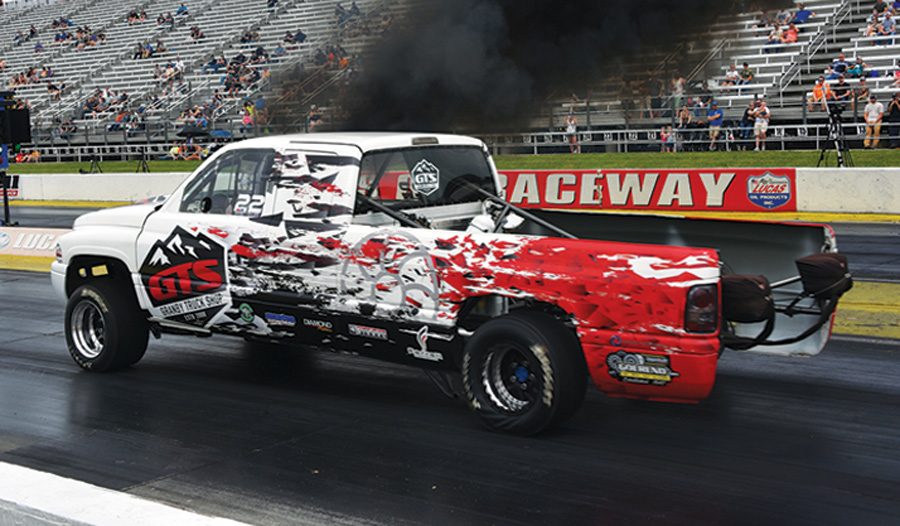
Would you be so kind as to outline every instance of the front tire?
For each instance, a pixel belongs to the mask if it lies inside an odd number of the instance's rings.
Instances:
[[[556,319],[544,313],[528,311],[509,315],[494,319],[481,326],[467,343],[464,351],[462,371],[465,394],[470,407],[483,424],[493,431],[524,435],[531,435],[562,422],[575,414],[584,399],[587,379],[586,367],[580,345],[574,334]]]
[[[125,367],[138,362],[144,354],[148,343],[149,327],[125,283],[104,280],[86,284],[75,290],[68,300],[65,317],[65,333],[69,352],[77,364],[85,370],[99,372]]]

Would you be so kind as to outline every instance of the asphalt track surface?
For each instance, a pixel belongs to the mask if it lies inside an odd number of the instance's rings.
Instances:
[[[419,370],[339,354],[260,351],[223,336],[209,339],[168,335],[152,342],[145,358],[133,368],[109,375],[82,372],[67,354],[63,335],[62,302],[53,295],[47,274],[0,270],[0,462],[24,466],[202,513],[257,524],[649,524],[899,524],[900,512],[900,347],[895,340],[835,337],[820,356],[808,359],[768,357],[728,351],[723,355],[712,396],[696,406],[617,400],[589,388],[584,406],[571,422],[533,439],[496,435],[482,429],[462,402],[444,397]],[[856,277],[896,282],[900,272],[897,225],[837,225],[840,248],[850,256]]]

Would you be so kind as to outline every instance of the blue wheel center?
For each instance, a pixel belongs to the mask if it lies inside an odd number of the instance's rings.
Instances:
[[[516,368],[514,373],[517,380],[521,383],[526,382],[529,378],[530,374],[528,369],[524,366],[521,365]]]

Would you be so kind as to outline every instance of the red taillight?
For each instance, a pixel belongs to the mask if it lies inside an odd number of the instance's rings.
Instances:
[[[692,287],[688,293],[685,314],[685,328],[688,332],[697,333],[714,333],[718,328],[718,289],[716,284],[700,285]]]

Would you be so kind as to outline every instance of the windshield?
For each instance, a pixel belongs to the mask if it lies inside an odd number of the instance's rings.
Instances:
[[[454,147],[423,147],[371,152],[364,156],[361,163],[358,191],[373,200],[395,209],[427,205],[436,205],[475,201],[483,197],[469,185],[474,185],[496,196],[492,171],[485,152],[480,147]]]

